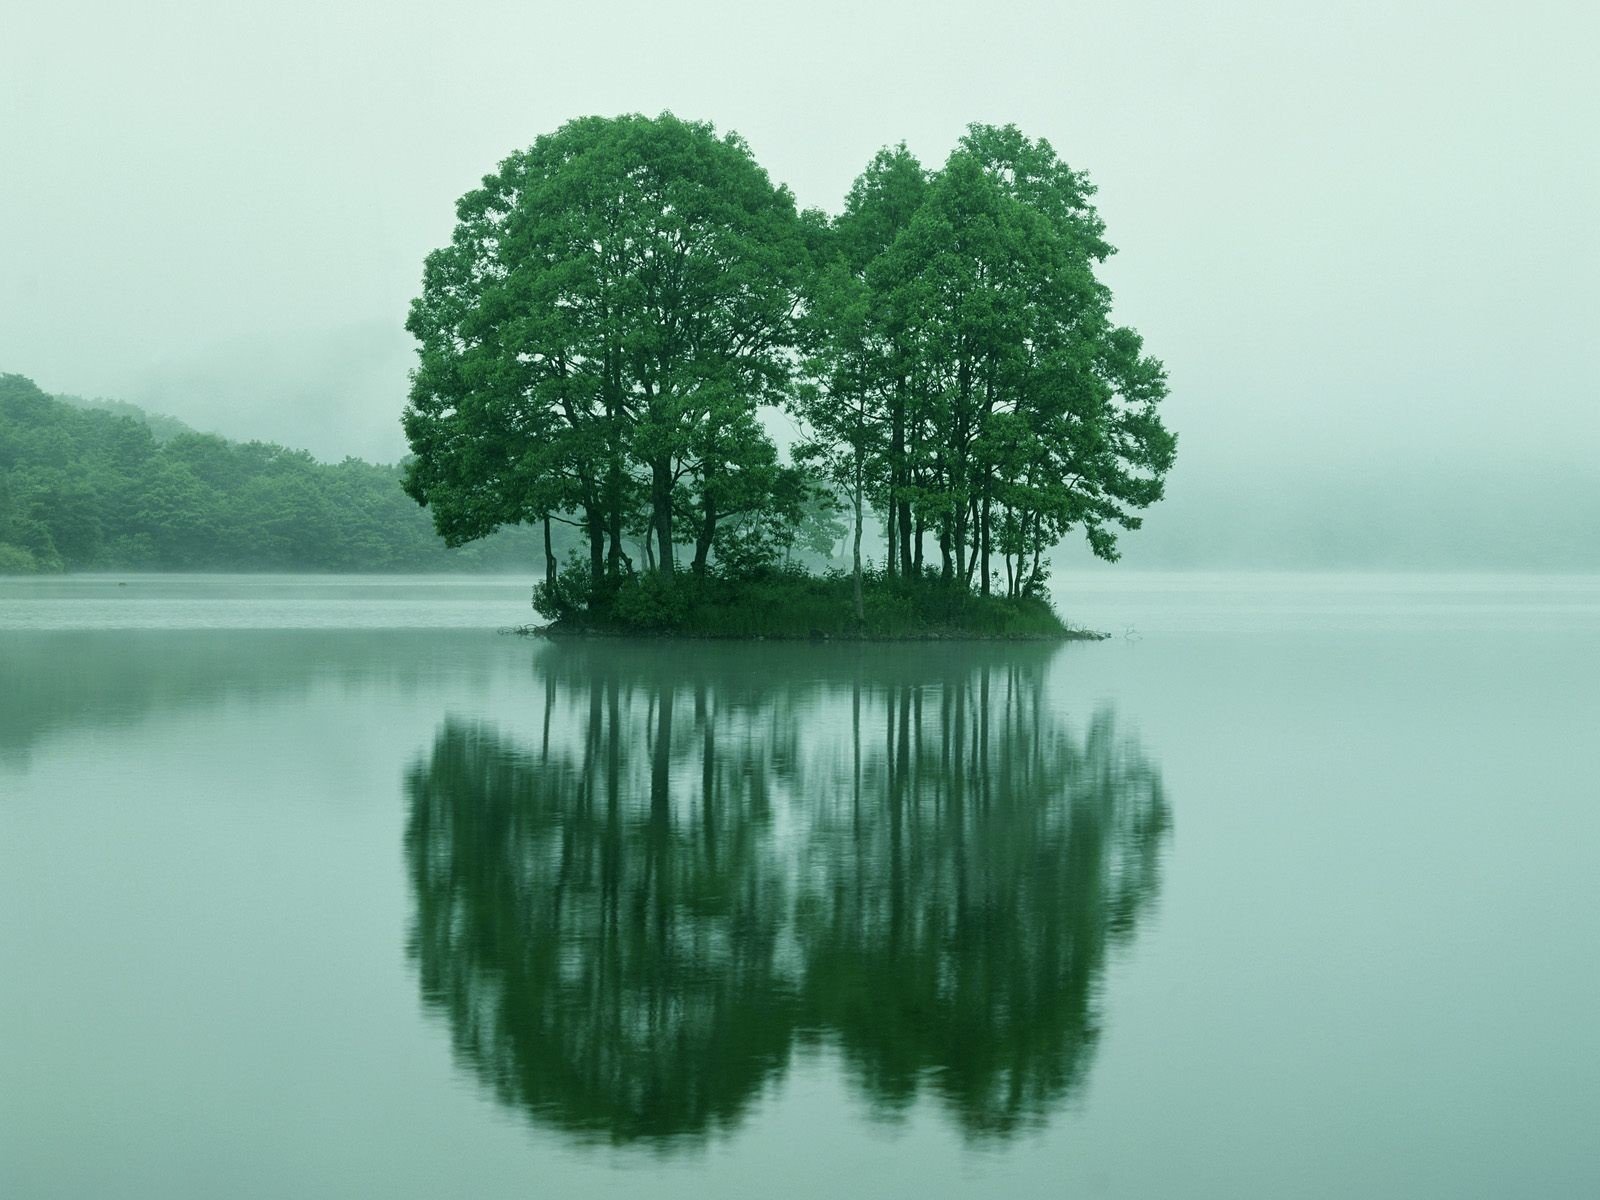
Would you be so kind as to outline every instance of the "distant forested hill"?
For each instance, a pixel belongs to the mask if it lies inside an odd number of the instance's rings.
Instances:
[[[64,394],[55,394],[53,398],[76,408],[130,418],[149,427],[157,443],[164,443],[184,434],[196,434],[196,430],[177,418],[147,411],[134,404],[119,400],[103,398],[88,398]]]
[[[429,515],[400,490],[400,468],[351,459],[335,464],[320,463],[306,453],[271,444],[231,442],[115,402],[62,402],[20,375],[0,375],[0,572],[113,569],[205,570],[413,571],[542,569],[542,540],[532,529],[513,529],[460,550],[447,549],[433,531]]]

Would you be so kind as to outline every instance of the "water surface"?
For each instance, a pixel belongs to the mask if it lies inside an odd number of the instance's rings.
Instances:
[[[1600,961],[1600,750],[1600,582],[1591,578],[1095,575],[1060,580],[1067,615],[1117,636],[1072,646],[539,643],[494,634],[527,618],[525,581],[132,576],[0,582],[0,1191],[9,1196],[868,1195],[1500,1196],[1593,1194],[1600,1185]]]

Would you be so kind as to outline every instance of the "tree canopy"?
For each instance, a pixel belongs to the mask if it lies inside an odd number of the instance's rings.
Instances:
[[[454,545],[512,523],[564,522],[583,529],[589,548],[584,584],[592,603],[648,573],[671,579],[686,555],[694,572],[758,570],[791,546],[808,505],[841,497],[853,514],[857,613],[861,613],[862,537],[868,513],[877,513],[885,538],[883,569],[889,577],[919,578],[935,570],[950,585],[1013,596],[1042,594],[1050,549],[1077,529],[1101,558],[1117,558],[1117,532],[1139,527],[1139,511],[1160,498],[1177,442],[1158,417],[1166,373],[1133,330],[1116,324],[1097,269],[1111,253],[1087,176],[1014,127],[972,126],[940,169],[926,170],[903,145],[876,154],[835,217],[797,210],[789,191],[772,183],[739,136],[667,115],[577,118],[507,159],[459,202],[452,243],[428,256],[407,326],[420,344],[405,427],[415,453],[404,484]],[[800,428],[787,462],[767,430],[782,412]]]
[[[694,545],[694,568],[704,570],[714,546],[774,504],[787,504],[796,520],[800,498],[756,416],[760,406],[782,400],[788,380],[791,331],[807,266],[807,242],[791,195],[772,184],[738,137],[666,116],[577,119],[510,158],[460,201],[453,242],[426,259],[423,294],[412,305],[408,326],[420,345],[405,427],[416,454],[405,484],[415,499],[432,506],[440,533],[457,544],[509,522],[563,520],[583,527],[595,578],[634,569],[623,539],[642,534],[649,564],[671,576],[680,542]]]

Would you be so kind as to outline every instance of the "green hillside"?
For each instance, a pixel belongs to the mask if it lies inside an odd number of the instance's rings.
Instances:
[[[149,418],[134,406],[111,402],[65,403],[19,375],[0,375],[0,573],[76,570],[241,570],[374,571],[537,570],[542,564],[542,543],[532,530],[514,529],[462,549],[447,549],[434,532],[429,517],[400,488],[400,467],[349,459],[336,464],[320,463],[305,452],[260,442],[240,443],[191,431],[169,418]]]
[[[129,418],[148,426],[158,443],[165,443],[185,434],[192,434],[199,432],[177,418],[148,411],[130,402],[100,397],[90,398],[58,393],[53,398],[75,408]]]

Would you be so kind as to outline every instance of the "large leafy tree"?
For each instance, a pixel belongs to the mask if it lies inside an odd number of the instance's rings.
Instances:
[[[1047,142],[1029,140],[1014,128],[973,125],[941,170],[928,178],[903,149],[881,152],[857,182],[833,231],[833,257],[815,287],[817,324],[801,415],[845,476],[859,467],[888,531],[890,568],[920,571],[924,528],[936,536],[944,578],[988,592],[1003,565],[1005,589],[1012,594],[1041,589],[1046,568],[1041,555],[1074,529],[1081,529],[1096,555],[1116,558],[1116,530],[1138,528],[1138,511],[1160,498],[1176,445],[1156,410],[1166,391],[1162,365],[1145,354],[1138,334],[1111,321],[1111,295],[1095,273],[1110,252],[1087,178],[1061,161]]]
[[[978,343],[987,382],[981,413],[986,419],[976,446],[977,481],[972,487],[974,556],[981,554],[984,590],[988,587],[993,528],[1001,515],[1010,534],[1005,549],[1008,573],[1016,590],[1043,583],[1039,553],[1077,527],[1099,558],[1117,558],[1117,530],[1139,528],[1138,511],[1162,498],[1164,477],[1173,463],[1177,440],[1161,422],[1157,406],[1167,393],[1164,366],[1144,352],[1141,336],[1111,319],[1111,294],[1094,272],[1115,250],[1105,241],[1103,223],[1090,202],[1095,190],[1085,174],[1067,167],[1045,140],[1029,140],[1016,127],[972,126],[954,157],[971,160],[1000,196],[1005,255],[991,285],[999,318],[999,345]]]
[[[766,438],[753,414],[781,397],[787,383],[792,326],[809,255],[792,196],[771,182],[739,137],[664,115],[576,119],[512,156],[459,202],[452,244],[431,254],[407,325],[421,345],[404,425],[416,456],[406,479],[412,497],[434,508],[436,525],[449,541],[467,541],[503,524],[555,517],[584,525],[594,577],[617,576],[627,561],[622,542],[642,510],[647,553],[667,575],[675,570],[677,541],[694,540],[701,570],[722,519],[731,476],[749,482]]]

